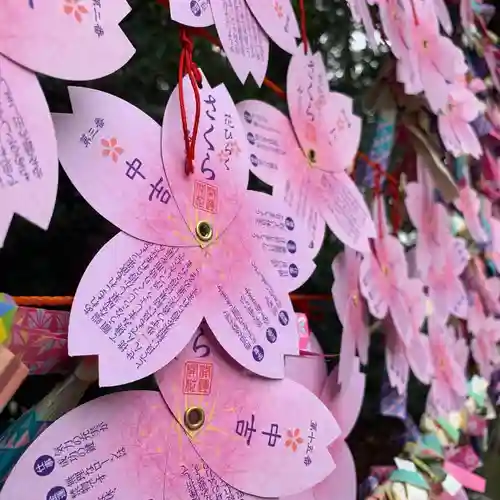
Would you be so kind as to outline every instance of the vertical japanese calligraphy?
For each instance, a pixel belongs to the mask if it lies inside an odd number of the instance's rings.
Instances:
[[[203,137],[207,148],[205,157],[201,164],[201,171],[204,176],[207,180],[212,181],[215,179],[215,171],[210,167],[211,163],[211,153],[215,151],[214,146],[209,137],[214,131],[215,127],[213,123],[215,120],[214,114],[217,110],[216,105],[216,101],[215,97],[211,94],[209,94],[207,99],[204,100],[204,103],[210,105],[211,109],[206,110],[205,114],[211,121],[208,128],[203,132]]]
[[[101,23],[101,0],[93,0],[94,23],[94,31],[98,38],[100,38],[105,35],[103,27]]]
[[[9,84],[3,76],[0,68],[0,188],[8,188],[20,183],[28,183],[34,179],[41,179],[43,175],[29,131],[19,110],[14,96]]]
[[[235,431],[236,434],[244,438],[246,441],[247,446],[251,446],[252,437],[255,432],[257,432],[257,428],[255,426],[255,416],[253,413],[248,421],[243,419],[237,420]],[[269,425],[269,430],[261,430],[260,433],[261,435],[266,436],[267,442],[267,446],[274,448],[278,442],[282,439],[282,435],[279,432],[279,427],[277,423],[273,423]]]
[[[117,350],[138,369],[145,363],[147,359],[163,342],[171,329],[198,294],[197,279],[200,272],[182,249],[146,243],[127,259],[113,276],[106,277],[104,283],[84,307],[84,312],[88,319],[115,345]]]
[[[310,466],[312,462],[312,454],[314,450],[314,444],[313,444],[317,430],[317,422],[312,420],[310,421],[309,432],[307,442],[306,452],[304,458],[304,465]]]

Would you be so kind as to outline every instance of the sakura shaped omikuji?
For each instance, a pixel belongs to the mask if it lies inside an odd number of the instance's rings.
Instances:
[[[400,338],[404,344],[408,345],[413,336],[419,332],[425,313],[425,299],[422,282],[418,279],[410,277],[404,249],[398,238],[390,234],[386,216],[384,201],[378,194],[373,201],[373,216],[377,226],[378,234],[373,243],[373,249],[363,255],[363,259],[360,266],[359,281],[361,294],[366,299],[369,311],[374,317],[381,320],[389,316],[393,323]]]
[[[250,168],[255,175],[273,187],[273,196],[283,200],[307,224],[311,256],[315,257],[321,246],[325,230],[325,222],[337,237],[348,246],[362,252],[369,251],[369,238],[375,236],[375,229],[368,209],[362,195],[347,172],[353,162],[358,149],[361,133],[361,119],[352,113],[352,99],[340,93],[330,93],[325,67],[320,53],[305,53],[302,44],[290,61],[287,78],[287,99],[290,119],[273,107],[263,102],[253,100],[240,102],[237,107],[242,117],[249,146]]]
[[[322,350],[312,333],[307,356],[291,356],[286,358],[286,377],[304,386],[320,397],[323,402],[335,418],[340,428],[341,434],[329,447],[330,454],[336,465],[335,470],[320,483],[308,490],[288,498],[287,500],[326,500],[331,497],[332,491],[343,500],[356,500],[357,483],[356,470],[352,455],[345,440],[353,429],[362,407],[365,387],[365,375],[361,373],[359,361],[356,357],[342,385],[339,379],[339,366],[335,368],[328,377]]]
[[[55,0],[48,1],[32,0],[3,0],[0,12],[0,163],[2,167],[0,173],[0,248],[2,247],[12,218],[16,213],[44,229],[48,227],[55,203],[58,179],[58,163],[55,133],[47,103],[36,76],[35,72],[66,80],[88,80],[106,76],[123,66],[133,55],[134,49],[118,25],[131,9],[125,0]],[[101,126],[101,121],[91,123],[82,134],[96,134]]]
[[[328,448],[335,445],[341,436],[341,430],[327,403],[309,389],[288,376],[288,368],[285,368],[286,377],[281,380],[271,380],[253,376],[230,359],[215,339],[211,330],[204,322],[185,348],[175,359],[156,374],[158,386],[169,409],[188,436],[199,455],[216,474],[228,483],[244,492],[261,497],[284,497],[309,490],[335,472],[335,459]],[[299,343],[299,336],[295,335],[295,345]],[[317,360],[312,360],[314,371]],[[286,357],[287,364],[291,357]],[[193,407],[198,415],[193,414]]]
[[[284,377],[284,355],[297,353],[296,324],[288,292],[291,282],[310,270],[306,235],[298,220],[287,206],[267,194],[247,191],[249,172],[242,125],[232,99],[223,84],[214,88],[204,79],[200,90],[201,110],[194,171],[190,176],[185,173],[186,160],[178,88],[171,95],[166,108],[162,130],[152,119],[130,104],[108,94],[90,89],[70,87],[73,115],[54,115],[61,162],[70,179],[88,202],[122,231],[103,247],[88,267],[77,290],[70,318],[68,347],[71,355],[98,354],[101,385],[114,385],[138,379],[153,373],[171,361],[186,345],[204,317],[226,351],[249,371],[273,378]],[[282,273],[281,262],[274,263],[273,248],[262,247],[266,239],[281,242],[280,254],[289,252],[294,260],[287,273]],[[183,81],[186,116],[190,128],[194,121],[195,97],[187,76]],[[90,142],[81,142],[81,135],[97,117],[102,118],[105,125]]]
[[[222,47],[228,59],[239,79],[244,83],[250,73],[260,87],[266,75],[269,56],[269,37],[281,48],[292,55],[297,49],[296,39],[300,37],[299,28],[292,5],[291,0],[233,0],[229,2],[225,0],[198,0],[194,1],[178,0],[168,0],[172,19],[186,26],[197,27],[206,27],[215,24]]]
[[[465,373],[469,351],[464,338],[457,338],[457,334],[453,328],[432,320],[432,318],[428,321],[429,344],[434,370],[433,378],[427,400],[427,412],[435,418],[447,415],[452,412],[459,411],[465,402],[467,391],[467,382]]]

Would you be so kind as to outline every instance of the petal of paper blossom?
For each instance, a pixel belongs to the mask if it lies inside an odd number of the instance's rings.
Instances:
[[[275,0],[272,2],[263,2],[260,0],[245,0],[248,6],[264,31],[279,47],[290,54],[294,54],[297,49],[297,44],[296,40],[299,36],[299,29],[297,20],[290,0]]]
[[[465,220],[468,229],[471,235],[476,242],[481,243],[485,242],[487,240],[487,236],[481,225],[479,217],[480,203],[477,193],[469,184],[460,189],[459,193],[459,197],[454,203],[456,207],[462,214]]]
[[[105,218],[130,235],[148,242],[186,246],[196,245],[196,241],[189,232],[175,203],[172,191],[163,169],[161,155],[161,128],[156,122],[130,103],[104,92],[82,87],[70,87],[69,92],[74,114],[53,114],[56,131],[60,161],[69,178],[88,203]],[[114,138],[123,151],[116,163],[102,154],[103,150],[113,150],[110,140]],[[177,232],[174,236],[168,229],[173,222]]]
[[[357,482],[356,470],[353,457],[347,444],[340,439],[335,441],[329,448],[330,454],[336,465],[335,470],[326,478],[313,488],[314,500],[330,500],[333,490],[338,498],[344,500],[356,500]]]
[[[319,343],[313,333],[311,333],[307,351],[318,355],[312,355],[286,356],[285,361],[285,377],[294,381],[302,385],[319,398],[327,376],[327,367],[323,355],[323,351]]]
[[[4,0],[0,15],[0,52],[20,64],[36,72],[67,80],[90,80],[103,77],[114,72],[126,64],[136,51],[118,25],[131,10],[126,0],[115,0],[103,2],[101,6],[94,4],[91,11],[84,12],[80,23],[75,22],[75,17],[64,12],[61,2],[34,2],[33,8],[28,1]]]
[[[393,285],[389,301],[389,309],[393,323],[403,342],[408,345],[413,335],[417,334],[420,330],[421,325],[425,316],[425,296],[423,292],[423,283],[418,279],[407,279],[401,282],[396,286]]]
[[[302,220],[294,215],[293,210],[283,201],[267,194],[254,191],[247,191],[246,196],[250,202],[245,204],[238,214],[235,224],[244,229],[267,256],[282,282],[284,288],[289,292],[297,289],[307,281],[315,270],[316,266],[310,255],[308,244],[308,234]]]
[[[359,272],[361,260],[361,256],[347,246],[344,251],[336,256],[332,266],[335,279],[332,289],[332,295],[338,316],[343,326],[340,360],[339,365],[339,384],[346,384],[352,372],[352,366],[356,359],[355,355],[357,350],[362,364],[366,364],[368,360],[368,351],[370,338],[366,306],[360,295],[359,286]]]
[[[298,354],[297,333],[297,324],[294,311],[285,284],[281,282],[267,254],[263,252],[259,241],[240,231],[242,225],[236,220],[226,231],[220,241],[208,247],[209,261],[203,271],[203,285],[208,293],[203,295],[203,310],[207,321],[218,340],[224,348],[236,361],[249,370],[262,376],[272,378],[284,378],[284,354]]]
[[[360,144],[362,121],[358,116],[354,115],[352,110],[353,104],[353,100],[349,97],[343,94],[331,92],[324,109],[324,122],[327,130],[322,133],[327,137],[327,141],[319,141],[317,154],[318,156],[318,161],[317,165],[318,169],[329,172],[338,173],[348,169],[353,163]]]
[[[371,315],[378,319],[383,319],[387,314],[389,309],[388,298],[388,289],[384,274],[374,254],[368,253],[364,255],[360,268],[360,289],[361,293],[366,300]]]
[[[340,430],[333,416],[320,400],[301,385],[287,379],[272,381],[250,376],[224,356],[224,352],[208,331],[203,341],[208,348],[201,360],[194,350],[196,335],[179,356],[156,375],[159,388],[168,406],[178,421],[185,429],[198,453],[219,477],[241,491],[263,497],[280,497],[305,491],[329,475],[334,470],[334,464],[326,446],[340,437]],[[204,410],[205,423],[199,430],[190,431],[186,427],[184,416],[186,411],[194,405]],[[307,436],[310,431],[315,432],[314,448],[309,466],[304,463],[307,445]],[[288,479],[283,482],[283,473]]]
[[[202,319],[203,313],[200,307],[201,268],[199,247],[170,247],[151,244],[131,237],[120,232],[106,244],[94,258],[84,273],[76,292],[71,311],[68,338],[68,351],[71,356],[95,354],[99,356],[99,378],[101,386],[112,386],[127,383],[146,377],[161,368],[178,354],[186,345]],[[180,218],[169,220],[166,215],[163,227],[174,239],[176,234],[181,236],[185,226]]]
[[[245,0],[233,0],[230,2],[212,1],[211,6],[217,32],[225,53],[230,63],[241,82],[244,83],[250,73],[259,87],[261,86],[266,75],[269,57],[269,39],[253,15]],[[245,37],[240,35],[245,32]]]
[[[461,238],[452,238],[446,248],[445,253],[447,257],[442,266],[437,266],[431,265],[426,282],[433,310],[432,315],[434,320],[444,325],[447,321],[450,314],[459,318],[466,319],[468,314],[468,303],[466,290],[460,278],[468,263],[469,255],[466,242]]]
[[[402,7],[402,3],[396,0],[377,1],[380,18],[384,32],[390,42],[391,50],[395,57],[401,60],[408,51],[403,38],[402,34],[404,31],[403,29],[404,11]]]
[[[323,390],[320,398],[335,418],[340,428],[341,432],[340,439],[346,439],[354,427],[361,410],[362,404],[364,397],[366,377],[360,370],[359,359],[354,364],[347,384],[340,386],[338,382],[338,366],[332,371],[325,382]]]
[[[430,352],[429,336],[419,333],[412,337],[406,351],[408,361],[412,372],[419,381],[426,385],[430,384],[432,378],[434,374],[434,369]]]
[[[446,80],[434,63],[433,60],[421,57],[419,61],[421,76],[422,81],[424,85],[424,93],[431,109],[436,114],[446,106],[448,94],[448,85]],[[434,52],[439,49],[434,48]]]
[[[453,31],[453,26],[449,12],[446,4],[444,0],[433,0],[433,4],[435,12],[440,24],[445,32],[449,35],[451,35]]]
[[[249,160],[248,165],[251,171],[261,180],[271,186],[284,185],[289,178],[292,182],[300,182],[304,171],[307,167],[307,160],[299,145],[290,121],[282,112],[265,102],[254,100],[246,100],[237,104],[237,109],[246,132],[247,142],[247,148]]]
[[[450,152],[453,156],[457,157],[462,155],[463,151],[462,145],[453,125],[452,117],[444,114],[439,114],[437,118],[438,129],[440,137],[443,142],[445,149]]]
[[[321,206],[318,206],[317,198],[318,194],[313,179],[308,170],[304,168],[300,176],[293,176],[295,180],[289,179],[283,184],[279,184],[273,188],[273,197],[284,200],[285,203],[293,209],[296,217],[302,220],[305,224],[308,231],[308,246],[310,253],[310,258],[315,258],[322,246],[326,230],[326,225],[325,220],[321,212]]]
[[[469,154],[475,158],[480,159],[483,154],[483,150],[478,138],[473,128],[469,123],[463,121],[456,124],[455,129],[460,141],[462,152],[462,154]]]
[[[398,394],[402,395],[406,393],[410,369],[406,354],[405,344],[401,340],[392,322],[386,320],[386,336],[385,359],[385,365],[390,385],[397,390]]]
[[[369,238],[375,237],[376,233],[374,224],[371,217],[370,212],[360,191],[346,172],[331,173],[321,171],[317,169],[312,169],[310,174],[313,178],[313,183],[316,202],[321,214],[332,231],[344,244],[362,253],[370,251]]]
[[[302,43],[291,59],[288,70],[286,87],[288,108],[291,121],[300,145],[306,156],[313,162],[321,163],[321,158],[317,158],[318,149],[318,145],[328,140],[326,136],[328,129],[322,116],[326,111],[325,107],[329,99],[329,86],[324,63],[320,52],[304,54],[304,49]]]
[[[4,168],[0,173],[0,248],[2,247],[12,218],[15,212],[43,229],[48,228],[55,205],[58,181],[58,172],[57,149],[54,129],[45,97],[35,75],[0,55],[0,142],[4,145],[11,145],[2,152],[2,161],[8,162],[14,166],[10,172]],[[18,148],[17,158],[12,149]],[[27,149],[27,140],[31,146]]]
[[[465,373],[468,351],[464,338],[457,339],[453,329],[437,323],[431,320],[429,324],[429,333],[430,351],[433,359],[434,371],[434,377],[428,399],[427,406],[440,415],[445,415],[453,411],[458,411],[464,403],[467,390],[467,385]]]
[[[412,222],[417,229],[416,258],[416,264],[420,277],[425,280],[431,263],[439,267],[443,265],[445,258],[445,254],[443,250],[445,240],[451,237],[449,230],[449,218],[445,208],[434,200],[434,186],[427,170],[423,163],[423,158],[418,155],[417,160],[418,182],[407,183],[405,203],[408,213]]]
[[[377,51],[378,45],[375,34],[375,30],[373,22],[370,11],[367,4],[366,0],[347,0],[348,5],[354,20],[356,22],[363,25],[366,35],[369,44],[372,50]]]
[[[183,0],[168,0],[171,18],[180,24],[193,27],[207,27],[214,24],[214,19],[212,13],[211,5],[209,1],[194,2]]]
[[[60,418],[29,446],[7,480],[0,495],[1,499],[20,500],[34,497],[45,497],[50,487],[49,495],[64,497],[66,490],[62,485],[66,485],[66,478],[78,473],[82,468],[90,470],[97,463],[103,464],[103,478],[93,487],[97,494],[113,491],[117,498],[157,498],[160,492],[168,492],[178,498],[186,497],[186,477],[195,477],[202,470],[213,486],[228,493],[248,500],[252,498],[233,489],[212,472],[198,455],[186,435],[178,425],[159,394],[154,391],[124,391],[103,396],[79,406]],[[88,436],[91,428],[93,436],[82,440],[82,449],[94,447],[93,451],[62,467],[56,464],[64,459],[60,447],[68,444],[76,436]],[[193,481],[191,485],[193,492],[202,497],[204,483]],[[47,485],[48,473],[51,479]]]
[[[162,154],[164,168],[176,203],[192,234],[196,236],[196,228],[201,220],[210,224],[215,240],[221,237],[228,226],[234,219],[241,206],[241,199],[247,188],[248,180],[247,154],[245,150],[245,134],[235,106],[226,88],[220,85],[212,89],[205,78],[200,89],[201,113],[195,151],[194,172],[188,176],[185,172],[186,151],[183,136],[178,86],[171,94],[164,114],[162,132]],[[189,79],[187,75],[183,80],[186,115],[189,130],[191,130],[195,115],[195,96]]]

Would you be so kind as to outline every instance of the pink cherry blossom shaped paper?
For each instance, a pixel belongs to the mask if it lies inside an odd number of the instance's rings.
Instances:
[[[51,219],[56,199],[58,176],[57,148],[54,129],[46,100],[35,74],[19,66],[0,54],[0,159],[5,166],[0,174],[0,248],[2,247],[13,215],[17,213],[43,229],[47,229]]]
[[[234,0],[230,2],[219,0],[203,0],[196,2],[188,2],[184,0],[170,0],[169,5],[171,12],[172,19],[184,25],[196,27],[205,27],[215,24],[222,46],[238,78],[244,83],[250,73],[258,84],[262,85],[267,69],[269,54],[269,38],[288,53],[292,54],[298,49],[296,40],[300,35],[298,23],[290,0],[273,0],[265,3],[258,0]],[[246,36],[239,36],[242,32]]]
[[[417,238],[415,255],[418,274],[424,280],[426,279],[431,263],[437,266],[443,266],[446,259],[444,249],[447,245],[447,241],[451,238],[448,213],[443,205],[435,201],[434,196],[435,187],[426,165],[424,157],[417,155],[417,169],[418,181],[408,183],[406,187],[406,194],[405,203],[409,216],[417,231]]]
[[[407,263],[403,247],[397,238],[389,234],[383,201],[379,196],[375,196],[373,204],[373,217],[380,234],[373,241],[374,250],[364,254],[360,270],[360,291],[367,302],[370,313],[377,319],[384,319],[389,313],[402,341],[407,345],[412,335],[420,330],[420,323],[421,319],[419,311],[425,310],[425,300],[422,282],[418,279],[409,277]],[[410,297],[419,302],[420,307],[410,307]]]
[[[126,0],[108,0],[104,2],[95,2],[88,0],[59,0],[54,2],[5,0],[0,15],[0,52],[10,59],[35,72],[67,80],[89,80],[99,78],[114,72],[126,64],[136,51],[118,25],[131,10]]]
[[[451,412],[460,410],[465,400],[467,392],[467,382],[465,372],[468,353],[467,344],[463,338],[457,339],[453,328],[434,322],[431,318],[428,324],[430,350],[434,367],[434,375],[427,401],[427,409],[431,412],[433,417],[445,416]]]
[[[278,111],[272,107],[257,101],[245,101],[238,106],[247,131],[251,168],[256,175],[273,186],[273,195],[299,207],[302,218],[306,219],[314,242],[315,221],[310,212],[318,212],[337,237],[347,245],[359,251],[367,251],[369,247],[368,239],[376,234],[364,198],[347,173],[354,160],[359,144],[361,129],[361,120],[352,113],[352,100],[341,94],[329,92],[326,70],[320,54],[304,54],[302,47],[291,58],[287,79],[287,98],[290,117],[290,122]]]
[[[478,243],[483,243],[487,241],[487,236],[482,226],[479,218],[480,204],[480,200],[475,189],[474,189],[467,183],[459,189],[459,197],[454,203],[456,207],[462,214],[465,220],[468,229],[473,239]]]
[[[386,369],[391,387],[395,387],[400,395],[406,392],[410,369],[418,380],[427,386],[430,382],[433,374],[433,365],[429,349],[429,343],[428,336],[420,332],[419,329],[414,329],[409,340],[406,344],[402,341],[393,323],[390,319],[385,319],[383,325],[383,329],[386,334],[386,342],[385,355]],[[422,318],[418,321],[424,322],[425,312],[424,308],[418,299],[419,292],[417,288],[414,292],[417,296],[417,300],[413,301],[411,296],[408,297],[410,304],[412,315],[417,318]]]
[[[152,498],[165,498],[168,494],[178,498],[189,498],[190,492],[201,496],[209,490],[207,498],[212,500],[217,497],[210,486],[241,498],[252,498],[224,483],[197,454],[186,435],[173,417],[158,392],[150,391],[124,391],[100,397],[76,408],[59,419],[30,445],[8,478],[0,494],[0,499],[19,500],[32,497],[55,499],[81,495],[82,481],[86,481],[94,498],[107,498],[111,496],[123,499]],[[75,481],[83,475],[83,480]]]
[[[69,326],[69,351],[71,355],[98,354],[101,385],[114,385],[138,379],[157,371],[183,349],[205,316],[228,352],[251,371],[277,378],[284,377],[284,355],[298,353],[294,313],[284,284],[257,240],[244,230],[249,221],[237,218],[255,211],[261,198],[246,190],[248,170],[241,165],[242,128],[235,108],[225,88],[220,86],[212,90],[205,80],[201,89],[202,107],[195,173],[185,177],[182,133],[178,113],[178,99],[174,93],[167,107],[163,149],[164,169],[160,152],[161,129],[154,121],[126,102],[101,92],[80,88],[70,88],[74,114],[54,116],[60,146],[59,155],[68,176],[86,199],[104,216],[128,234],[120,233],[101,249],[86,271],[76,293]],[[92,142],[86,146],[80,141],[81,132],[97,115],[105,124]],[[198,237],[199,222],[211,230],[213,238],[205,242]],[[190,124],[193,97],[185,80],[186,105]],[[214,174],[213,180],[205,178],[208,171]]]
[[[333,441],[339,437],[340,431],[334,417],[318,398],[301,385],[286,378],[282,380],[266,380],[247,373],[229,359],[222,348],[218,345],[210,331],[202,326],[203,344],[208,348],[203,352],[196,352],[197,333],[178,357],[155,375],[163,397],[177,420],[184,428],[197,451],[210,468],[225,481],[241,491],[263,497],[279,497],[299,493],[317,484],[332,472],[334,465],[327,447]],[[192,426],[188,417],[193,408],[204,415],[203,425]],[[314,440],[312,450],[308,446],[308,434],[313,434]]]
[[[438,128],[441,139],[446,149],[456,157],[467,155],[471,155],[477,159],[481,158],[482,152],[482,148],[478,138],[473,128],[470,123],[477,118],[481,110],[481,103],[471,91],[464,85],[459,83],[449,85],[448,92],[448,100],[446,105],[438,115]]]
[[[355,500],[357,489],[357,477],[355,465],[352,455],[345,440],[352,430],[360,413],[364,397],[366,377],[360,370],[360,360],[356,358],[351,370],[349,380],[340,385],[340,374],[339,367],[335,368],[326,381],[320,398],[330,410],[337,421],[342,433],[340,438],[330,445],[329,450],[336,465],[335,471],[322,482],[313,488],[315,500],[325,500],[330,498],[332,490],[336,492],[340,498],[347,500]]]
[[[359,290],[359,276],[362,256],[347,246],[344,251],[336,256],[332,264],[332,268],[334,276],[334,283],[332,289],[332,293],[334,304],[343,327],[338,379],[340,384],[348,383],[353,369],[353,365],[356,361],[356,351],[362,364],[366,364],[368,360],[368,351],[370,339],[370,334],[368,324],[368,310]]]
[[[397,59],[408,57],[408,46],[405,40],[405,31],[407,23],[411,21],[411,7],[407,0],[375,0],[371,3],[378,5],[378,8],[383,31],[389,42],[391,51]],[[406,68],[399,63],[396,68],[398,73]]]
[[[479,368],[479,372],[486,380],[490,380],[492,373],[500,364],[500,354],[498,348],[498,344],[500,341],[500,322],[491,316],[484,319],[475,333],[470,345],[471,353]]]
[[[413,11],[409,8],[404,34],[405,44],[408,48],[406,54],[398,60],[398,75],[405,88],[406,93],[414,95],[423,92],[429,103],[431,110],[436,113],[445,107],[448,99],[448,82],[453,82],[459,77],[465,74],[467,67],[464,54],[449,38],[440,34],[435,10],[429,8],[428,2],[415,2],[415,15],[409,14]]]
[[[450,315],[463,319],[467,319],[468,309],[468,303],[466,289],[460,277],[466,268],[469,260],[469,255],[466,241],[461,238],[451,238],[448,242],[444,249],[446,258],[440,267],[431,264],[425,283],[428,288],[428,295],[432,305],[432,316],[434,320],[444,325],[447,321]]]
[[[332,412],[333,416],[337,413],[342,420],[342,433],[345,438],[354,425],[362,406],[365,376],[359,372],[359,361],[356,357],[342,391],[339,382],[339,371],[337,367],[327,379],[325,374],[322,386],[321,397],[323,401]],[[331,492],[335,491],[339,498],[346,500],[355,500],[357,487],[356,469],[352,455],[344,439],[337,439],[329,447],[329,451],[335,463],[335,470],[326,478],[311,489],[297,495],[289,496],[286,500],[326,500],[331,497]],[[291,377],[296,381],[307,387],[311,376],[315,371],[315,365],[306,364],[304,359],[303,369],[300,375],[296,371],[296,378]],[[295,357],[288,357],[287,362]]]

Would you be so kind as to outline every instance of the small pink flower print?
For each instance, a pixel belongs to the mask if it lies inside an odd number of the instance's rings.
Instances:
[[[103,147],[102,154],[105,157],[110,157],[115,164],[118,160],[120,155],[123,155],[124,149],[118,146],[118,142],[116,138],[112,136],[112,138],[108,140],[104,139],[100,140]]]
[[[63,9],[66,14],[74,16],[77,22],[81,23],[83,19],[82,15],[89,13],[88,9],[82,4],[82,0],[64,0],[65,5],[64,5]]]
[[[295,428],[297,429],[291,430],[287,430],[287,438],[285,442],[285,447],[290,447],[294,453],[298,450],[298,445],[303,443],[304,441],[302,437],[300,437],[300,429]]]

